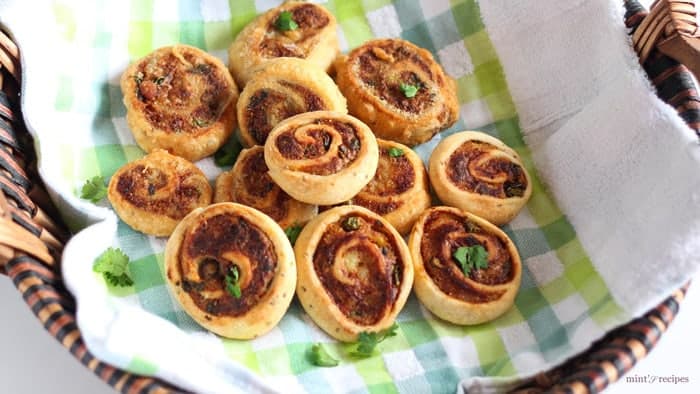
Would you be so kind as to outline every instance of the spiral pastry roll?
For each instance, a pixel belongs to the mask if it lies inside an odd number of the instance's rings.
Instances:
[[[297,114],[314,111],[325,110],[347,113],[346,101],[331,78],[321,70],[303,60],[290,58],[272,60],[254,73],[252,79],[246,86],[242,93],[237,105],[240,127],[240,137],[245,146],[264,145],[270,131],[281,121]]]
[[[431,205],[427,173],[419,156],[411,149],[399,143],[378,139],[379,157],[378,167],[374,177],[359,193],[349,200],[350,204],[362,206],[382,216],[401,234],[407,234],[410,230],[417,217]]]
[[[432,153],[429,162],[429,177],[438,196],[444,203],[475,214],[497,225],[505,224],[515,217],[529,199],[532,189],[529,175],[517,153],[499,140],[481,132],[466,131],[451,135],[440,142]]]
[[[277,185],[268,174],[268,168],[264,160],[264,149],[260,145],[242,151],[232,169],[228,172],[224,172],[217,178],[214,198],[214,202],[237,202],[258,209],[272,218],[284,229],[294,225],[300,225],[304,224],[316,216],[318,208],[314,205],[307,204],[294,200]]]
[[[427,141],[437,132],[454,124],[458,118],[458,101],[456,93],[456,82],[446,75],[427,50],[418,47],[407,41],[399,39],[379,39],[370,41],[352,51],[346,56],[339,57],[335,64],[337,84],[347,99],[349,112],[369,125],[378,137],[393,140],[411,146]]]
[[[212,154],[224,143],[236,127],[236,104],[238,89],[224,64],[218,59],[197,48],[184,45],[177,45],[158,49],[127,68],[121,79],[121,87],[127,112],[127,121],[138,145],[147,152],[160,148],[191,161],[195,161]]]
[[[356,341],[360,332],[374,332],[385,329],[392,325],[409,295],[413,280],[413,266],[404,240],[387,221],[367,209],[356,206],[340,206],[324,212],[308,223],[299,236],[294,248],[297,262],[298,276],[296,293],[304,309],[317,324],[332,337],[342,341]]]
[[[165,265],[167,282],[172,293],[186,312],[203,327],[223,337],[239,339],[250,339],[264,334],[277,325],[290,305],[296,282],[296,271],[293,250],[283,231],[272,219],[255,209],[234,203],[219,203],[191,212],[177,227],[168,241],[165,251]]]
[[[377,169],[379,152],[376,140],[370,129],[362,122],[348,115],[334,112],[320,111],[297,115],[282,122],[272,131],[264,147],[265,161],[268,165],[271,178],[286,192],[294,198],[310,204],[331,205],[346,201],[359,192],[373,177]]]
[[[496,226],[477,216],[449,207],[433,207],[426,211],[417,221],[410,236],[408,243],[415,271],[414,289],[418,298],[425,307],[438,317],[455,324],[468,325],[478,324],[492,320],[504,313],[512,306],[520,285],[521,277],[521,261],[516,248],[507,235]]]
[[[260,65],[272,59],[283,57],[304,59],[324,71],[328,70],[339,51],[339,45],[337,35],[337,23],[335,18],[331,13],[321,6],[301,1],[286,1],[281,5],[266,12],[248,24],[238,35],[229,48],[229,65],[231,72],[240,86],[244,86],[250,79],[251,70]]]

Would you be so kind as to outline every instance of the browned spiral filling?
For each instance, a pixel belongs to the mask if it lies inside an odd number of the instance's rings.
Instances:
[[[391,197],[397,196],[409,190],[415,185],[416,173],[411,163],[406,156],[392,157],[389,153],[390,146],[381,146],[378,167],[374,177],[356,196],[352,198],[351,203],[365,207],[376,213],[383,215],[393,211],[397,209],[403,205],[403,201]]]
[[[319,242],[313,257],[313,263],[315,271],[327,293],[343,314],[356,323],[364,325],[372,325],[379,321],[392,307],[398,296],[403,276],[403,263],[398,248],[391,233],[380,221],[356,214],[350,214],[327,227]]]
[[[297,84],[284,81],[274,81],[284,89],[279,91],[272,88],[261,89],[252,94],[241,121],[246,125],[251,135],[259,145],[263,145],[273,127],[283,120],[301,113],[328,109],[328,107],[319,96],[309,89]]]
[[[497,236],[487,232],[474,222],[466,218],[453,213],[436,211],[430,214],[425,221],[420,249],[425,270],[441,291],[452,297],[469,302],[478,303],[488,302],[500,298],[505,291],[487,291],[475,288],[466,278],[460,266],[453,256],[457,249],[464,246],[482,245],[488,253],[488,268],[470,270],[469,279],[485,285],[495,285],[507,283],[514,279],[513,264],[506,244]]]
[[[318,159],[316,163],[295,167],[293,163],[289,166],[299,171],[317,175],[330,175],[338,172],[357,159],[361,144],[356,127],[352,123],[331,119],[317,119],[303,125],[299,125],[280,133],[274,142],[277,149],[282,157],[291,160],[297,160]]]
[[[202,192],[197,181],[192,180],[198,175],[188,171],[170,175],[165,173],[157,168],[140,164],[132,167],[119,175],[116,188],[117,192],[132,205],[155,214],[161,214],[176,220],[181,219],[193,209],[200,205],[199,202]]]
[[[178,266],[182,279],[181,288],[187,292],[197,306],[209,315],[234,317],[242,315],[259,303],[268,291],[274,279],[277,263],[275,248],[268,236],[257,226],[241,216],[233,214],[218,214],[200,222],[185,234],[180,252]],[[226,290],[226,277],[234,265],[240,273],[240,281],[241,297],[237,298]]]
[[[447,168],[448,177],[460,189],[474,193],[500,198],[519,197],[523,196],[528,184],[526,176],[520,165],[506,158],[497,156],[492,157],[493,153],[498,152],[498,148],[488,143],[479,141],[467,141],[451,154]]]
[[[180,57],[175,55],[174,50],[163,54],[147,57],[138,66],[135,78],[138,100],[146,118],[154,127],[166,132],[195,134],[218,120],[225,107],[229,103],[232,89],[216,66],[185,49],[178,49]]]
[[[280,31],[275,25],[280,13],[271,18],[267,28],[267,32],[260,44],[261,55],[267,58],[288,57],[306,58],[311,48],[316,43],[318,32],[329,24],[329,18],[325,11],[318,6],[313,4],[300,4],[302,5],[286,10],[292,13],[292,19],[297,23],[298,28],[288,31]]]
[[[286,216],[289,208],[289,204],[291,197],[283,191],[271,178],[268,173],[268,168],[264,160],[264,152],[261,146],[254,151],[243,158],[241,170],[237,172],[236,177],[241,183],[235,182],[232,189],[232,194],[233,200],[258,209],[269,216],[274,220],[278,222]]]

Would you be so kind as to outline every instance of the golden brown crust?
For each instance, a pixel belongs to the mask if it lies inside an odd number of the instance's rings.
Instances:
[[[328,70],[339,51],[339,45],[337,35],[337,23],[335,18],[331,13],[321,6],[300,1],[287,1],[278,7],[269,10],[248,24],[238,35],[229,48],[229,66],[239,86],[244,87],[251,78],[251,71],[260,65],[272,59],[283,57],[290,57],[304,59],[324,71]],[[298,26],[295,30],[283,31],[277,28],[275,24],[280,14],[285,11],[292,13],[292,18]]]
[[[512,305],[520,286],[522,267],[520,258],[516,248],[507,235],[494,225],[479,217],[450,207],[433,207],[426,211],[417,221],[413,229],[408,243],[415,270],[414,290],[418,298],[425,307],[437,316],[452,323],[463,325],[480,324],[494,319],[506,312]],[[488,267],[484,269],[472,269],[469,275],[464,274],[454,255],[460,247],[482,245],[488,254]]]
[[[263,146],[256,146],[242,151],[232,169],[219,175],[216,182],[214,202],[235,202],[255,208],[268,215],[284,229],[296,225],[303,225],[315,216],[318,210],[317,206],[296,201],[281,189],[270,177],[268,173],[268,168],[264,160]]]
[[[334,66],[338,86],[347,99],[349,112],[369,125],[378,137],[399,142],[411,146],[427,141],[439,131],[449,127],[457,121],[459,106],[456,94],[456,82],[446,75],[427,50],[418,47],[407,41],[399,39],[376,39],[368,42],[350,52],[347,56],[340,56]],[[401,88],[402,84],[418,87],[414,97],[408,97]]]
[[[252,73],[252,78],[243,91],[237,105],[241,139],[245,146],[263,145],[272,129],[281,121],[300,113],[324,110],[347,113],[346,101],[331,78],[320,69],[304,60],[292,58],[281,58],[266,62],[262,67]]]
[[[205,175],[193,164],[182,158],[170,154],[163,150],[156,150],[146,156],[123,166],[111,177],[108,189],[108,198],[118,216],[127,224],[136,230],[148,234],[159,236],[166,236],[170,234],[181,219],[194,209],[210,204],[212,197],[212,190]]]
[[[381,217],[364,208],[356,206],[341,206],[329,210],[318,216],[303,229],[294,247],[297,262],[298,278],[296,291],[303,308],[319,326],[331,336],[342,341],[356,341],[360,332],[376,332],[390,327],[403,306],[409,294],[413,280],[413,267],[408,249],[400,235]]]
[[[265,145],[265,161],[269,168],[269,173],[272,178],[283,190],[296,199],[310,204],[331,205],[346,201],[359,192],[372,178],[376,172],[379,154],[376,140],[370,129],[362,122],[348,115],[327,111],[318,111],[297,115],[282,122],[270,133]]]
[[[238,90],[229,72],[220,60],[199,49],[184,44],[161,48],[130,65],[121,77],[121,87],[127,112],[127,122],[138,145],[147,152],[160,148],[191,161],[195,161],[212,154],[226,141],[236,126],[236,104]]]
[[[186,313],[205,328],[223,337],[239,339],[250,339],[264,334],[277,325],[290,305],[296,281],[296,270],[292,248],[283,231],[273,220],[255,209],[234,203],[219,203],[192,212],[179,224],[168,241],[165,251],[165,267],[168,286]],[[229,288],[237,283],[240,293],[238,298]],[[238,274],[238,280],[234,281],[232,271],[234,267]]]
[[[532,192],[532,187],[529,175],[517,153],[499,140],[481,132],[463,131],[452,135],[442,140],[432,152],[429,163],[429,172],[430,180],[439,198],[446,204],[475,214],[497,225],[505,224],[514,218],[527,202]]]
[[[380,153],[378,167],[374,177],[359,193],[349,200],[350,204],[362,206],[382,216],[401,234],[407,234],[410,230],[418,216],[426,209],[430,207],[431,201],[428,182],[427,172],[419,156],[411,149],[404,145],[390,141],[377,139]]]

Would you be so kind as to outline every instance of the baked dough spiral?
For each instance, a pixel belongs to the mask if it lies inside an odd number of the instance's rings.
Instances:
[[[179,221],[195,208],[211,204],[212,191],[206,176],[195,165],[180,157],[172,155],[163,150],[156,150],[142,158],[126,164],[116,171],[111,178],[108,187],[108,199],[119,217],[127,224],[136,230],[148,234],[165,237],[171,233]]]
[[[229,67],[239,86],[244,86],[250,79],[251,70],[271,59],[283,57],[289,57],[305,59],[325,72],[331,65],[339,51],[339,45],[337,35],[337,23],[335,17],[322,6],[301,1],[286,1],[282,5],[269,10],[252,21],[240,32],[229,48]],[[284,30],[276,26],[281,14],[287,12],[297,27],[291,30]]]
[[[475,214],[497,225],[502,225],[513,219],[527,202],[532,192],[530,177],[517,153],[497,139],[482,132],[466,131],[454,134],[442,140],[432,152],[429,162],[429,177],[438,197],[446,204]]]
[[[374,177],[359,193],[349,200],[350,204],[362,206],[382,216],[401,234],[407,234],[420,214],[431,205],[427,173],[423,163],[418,155],[411,149],[404,145],[390,141],[377,139],[380,154],[377,170]]]
[[[303,225],[315,216],[318,210],[317,206],[296,201],[281,189],[271,178],[268,173],[268,168],[264,160],[263,146],[257,146],[244,150],[240,153],[236,162],[232,169],[219,175],[216,182],[214,198],[214,202],[235,202],[258,209],[272,218],[284,229],[296,225]]]
[[[479,217],[450,207],[433,207],[426,211],[416,222],[408,242],[415,270],[414,290],[418,298],[425,307],[437,316],[452,323],[463,325],[478,324],[492,320],[504,313],[512,306],[520,285],[522,268],[520,258],[516,248],[507,235],[494,225]],[[453,256],[460,247],[465,247],[480,245],[487,251],[488,267],[484,269],[473,269],[466,276]]]
[[[218,59],[197,48],[184,45],[176,45],[161,48],[130,65],[121,77],[121,87],[127,112],[127,122],[138,145],[147,152],[160,148],[193,162],[212,154],[226,141],[236,127],[236,104],[238,89],[224,64]]]
[[[359,192],[372,178],[376,172],[379,154],[376,140],[370,129],[362,122],[351,116],[335,112],[319,111],[297,115],[282,122],[271,132],[265,144],[264,153],[270,176],[280,187],[295,199],[311,204],[324,205],[332,205],[346,201]]]
[[[355,341],[361,332],[376,332],[387,328],[392,325],[397,315],[403,307],[409,294],[413,280],[413,267],[408,250],[401,236],[381,217],[364,208],[356,206],[340,206],[327,211],[313,219],[301,232],[294,248],[297,261],[298,277],[296,293],[304,309],[319,326],[331,336],[342,341]]]
[[[395,141],[411,146],[427,141],[437,132],[453,125],[458,119],[458,103],[455,81],[444,73],[441,67],[427,50],[418,47],[407,41],[399,39],[380,39],[369,41],[353,50],[346,56],[339,57],[335,64],[337,84],[347,99],[349,112],[369,125],[378,137]]]
[[[281,121],[297,114],[307,112],[325,110],[347,113],[346,101],[331,78],[321,70],[306,61],[292,58],[280,58],[268,62],[253,74],[252,78],[243,91],[237,105],[241,140],[248,147],[255,145],[264,145],[270,131]]]
[[[219,203],[191,212],[177,227],[168,241],[165,251],[165,265],[167,282],[171,291],[188,315],[205,328],[223,337],[239,339],[250,339],[264,334],[277,325],[290,305],[294,292],[296,273],[293,250],[283,231],[271,218],[252,208],[233,203]],[[231,290],[231,286],[237,286],[238,293]]]

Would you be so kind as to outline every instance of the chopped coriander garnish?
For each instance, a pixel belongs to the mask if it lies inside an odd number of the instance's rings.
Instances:
[[[198,127],[204,127],[209,125],[211,121],[198,118],[194,117],[196,118],[193,118],[193,123]]]
[[[419,85],[413,85],[409,84],[401,83],[400,88],[402,92],[406,98],[413,98],[417,93],[420,87]]]
[[[231,138],[215,153],[214,158],[215,164],[220,167],[233,165],[242,149],[242,147],[240,143],[235,136],[231,136]]]
[[[233,265],[229,270],[229,271],[225,277],[225,283],[227,292],[236,298],[241,298],[241,291],[239,281],[239,270],[237,266]]]
[[[165,77],[162,76],[155,78],[154,82],[156,85],[160,85],[165,81]]]
[[[396,158],[396,157],[400,157],[404,155],[404,153],[403,149],[395,147],[392,147],[388,150],[389,156]]]
[[[358,345],[356,349],[352,354],[352,355],[360,357],[368,357],[372,355],[377,345],[381,342],[390,337],[397,335],[398,326],[395,322],[392,326],[385,330],[377,332],[363,332],[359,334],[358,341]]]
[[[134,75],[134,79],[137,85],[141,83],[143,81],[144,75],[142,72],[138,72],[138,73]]]
[[[346,231],[350,231],[357,230],[360,226],[360,222],[358,217],[352,216],[346,219],[342,224],[342,228]]]
[[[107,194],[107,189],[104,178],[101,176],[96,176],[86,181],[81,190],[81,198],[96,203],[103,199]]]
[[[474,269],[483,269],[488,268],[488,253],[482,245],[475,245],[473,246],[464,246],[459,248],[453,253],[453,257],[460,263],[463,272],[466,277]]]
[[[293,14],[289,11],[282,11],[279,15],[275,23],[276,28],[281,31],[287,31],[294,30],[298,28],[298,24],[293,20]]]
[[[284,231],[286,235],[290,241],[291,244],[294,245],[300,233],[303,228],[303,226],[299,224],[295,224],[286,228]]]
[[[133,285],[133,281],[128,272],[129,257],[120,249],[110,247],[98,257],[94,260],[93,271],[98,273],[102,273],[105,280],[109,285],[116,287],[127,287]]]
[[[339,361],[331,356],[330,355],[323,346],[322,344],[318,343],[313,345],[309,354],[311,363],[317,366],[326,367],[333,367],[338,365]]]

